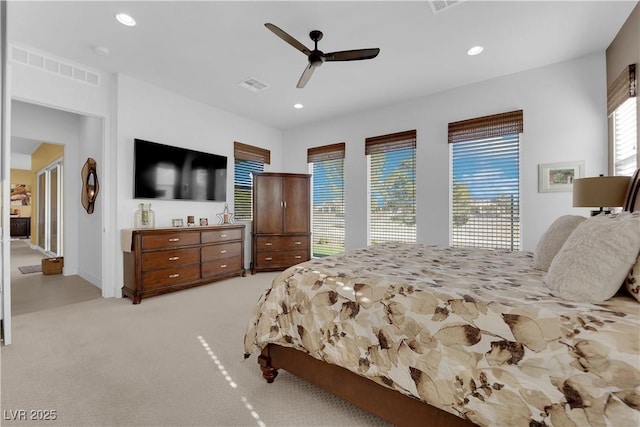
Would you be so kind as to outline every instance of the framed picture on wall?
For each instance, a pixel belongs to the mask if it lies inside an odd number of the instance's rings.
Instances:
[[[11,206],[31,206],[31,186],[26,184],[11,184],[10,187],[10,202]]]
[[[538,165],[538,192],[571,192],[573,187],[573,180],[584,176],[585,161],[574,161],[574,162],[552,163]]]

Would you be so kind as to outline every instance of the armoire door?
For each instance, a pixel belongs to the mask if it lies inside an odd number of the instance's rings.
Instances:
[[[306,176],[287,176],[284,180],[284,220],[283,229],[284,233],[308,233],[310,225],[310,214],[309,210],[310,202],[310,179]]]
[[[259,230],[260,233],[282,233],[283,227],[284,192],[282,176],[258,175],[254,175],[254,207],[256,207],[254,214],[255,230]]]

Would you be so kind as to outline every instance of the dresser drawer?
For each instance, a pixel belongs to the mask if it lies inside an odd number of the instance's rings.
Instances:
[[[308,252],[304,250],[302,251],[289,251],[259,252],[257,255],[256,265],[262,268],[268,268],[271,266],[275,267],[280,266],[291,266],[308,260]]]
[[[239,257],[223,259],[207,262],[203,262],[202,267],[202,278],[208,277],[230,273],[237,272],[242,270],[242,259],[238,256]]]
[[[185,246],[198,245],[200,244],[200,232],[182,232],[180,233],[172,233],[153,235],[146,235],[142,237],[142,250],[155,249],[162,249]]]
[[[200,277],[200,264],[193,264],[186,266],[178,266],[173,268],[169,268],[147,271],[142,274],[143,289],[146,290],[159,288],[188,282],[198,280]]]
[[[236,240],[241,240],[242,236],[242,229],[234,228],[236,229],[226,229],[206,231],[202,231],[202,244],[209,243],[220,242]]]
[[[184,265],[200,263],[200,248],[187,248],[185,249],[166,250],[153,252],[147,252],[142,254],[142,271],[147,271],[160,268],[169,268],[178,265]]]
[[[309,236],[258,236],[256,239],[256,249],[259,251],[295,250],[302,250],[306,251],[309,247]]]
[[[232,243],[228,243],[205,246],[202,247],[202,263],[215,260],[236,257],[240,257],[242,250],[242,242],[234,242]]]

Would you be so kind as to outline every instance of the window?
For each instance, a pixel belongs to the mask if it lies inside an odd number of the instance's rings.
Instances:
[[[368,202],[369,206],[368,231],[368,241],[370,245],[386,241],[416,242],[416,175],[415,171],[416,159],[416,131],[412,130],[389,135],[367,138],[365,142],[365,152],[368,164]]]
[[[632,176],[637,167],[637,103],[636,98],[630,98],[613,112],[614,136],[614,175]]]
[[[252,185],[253,187],[252,172],[264,172],[264,164],[270,164],[270,151],[237,142],[234,142],[234,156],[235,160],[234,169],[234,218],[238,220],[252,220]]]
[[[321,257],[338,253],[344,252],[345,227],[344,208],[344,169],[345,143],[341,143],[308,149],[307,161],[310,165],[312,176],[313,187],[312,234],[313,238],[312,253],[313,257]]]
[[[465,246],[511,250],[520,250],[519,185],[519,135],[522,131],[522,110],[513,112],[477,118],[449,124],[449,138],[451,154],[451,214],[450,225],[452,246]]]
[[[627,67],[608,89],[608,98],[607,109],[612,120],[613,162],[613,175],[632,176],[637,166],[637,85],[635,73],[635,63]]]

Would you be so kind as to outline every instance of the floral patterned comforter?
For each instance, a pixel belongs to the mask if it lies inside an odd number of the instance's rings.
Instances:
[[[261,297],[250,320],[245,337],[245,356],[258,352],[270,342],[304,351],[318,359],[341,366],[386,386],[484,426],[640,426],[640,305],[634,298],[619,295],[602,304],[583,304],[565,301],[553,296],[542,282],[544,272],[533,269],[532,253],[406,244],[384,243],[338,255],[309,261],[290,268],[279,275]]]

